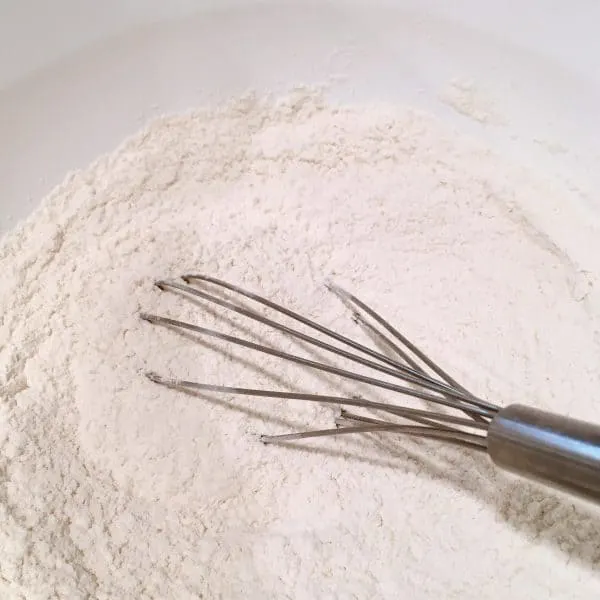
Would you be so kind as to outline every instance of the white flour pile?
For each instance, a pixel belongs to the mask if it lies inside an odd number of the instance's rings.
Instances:
[[[338,598],[589,599],[599,595],[600,515],[591,509],[495,472],[486,457],[432,443],[388,437],[306,441],[301,448],[262,446],[256,434],[332,426],[334,409],[299,402],[217,397],[209,401],[157,386],[142,376],[147,369],[195,380],[260,387],[350,393],[359,388],[237,348],[226,354],[138,319],[139,310],[168,314],[227,331],[232,326],[181,297],[154,289],[153,280],[194,271],[218,276],[262,293],[365,341],[344,307],[323,288],[329,276],[374,306],[472,389],[500,404],[518,400],[597,421],[600,384],[598,314],[587,286],[598,284],[598,273],[581,274],[576,264],[532,225],[519,209],[523,201],[542,210],[553,193],[422,113],[384,106],[336,108],[325,105],[318,95],[300,92],[280,101],[246,98],[224,108],[159,120],[110,155],[68,178],[29,220],[0,243],[0,299],[1,471],[0,504],[0,597],[36,599]],[[260,365],[261,372],[236,361],[238,356]]]

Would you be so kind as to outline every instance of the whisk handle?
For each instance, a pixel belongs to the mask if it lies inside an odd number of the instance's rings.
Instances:
[[[490,424],[488,436],[488,452],[495,465],[519,475],[588,499],[600,503],[600,426],[521,405],[514,404],[500,410]]]

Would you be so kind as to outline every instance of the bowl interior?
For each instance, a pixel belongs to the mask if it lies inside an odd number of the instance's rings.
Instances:
[[[449,4],[441,1],[251,2],[201,2],[185,0],[170,2],[88,2],[57,0],[50,9],[45,2],[16,2],[0,22],[0,169],[3,192],[0,202],[0,234],[34,209],[42,197],[70,171],[82,167],[160,114],[181,111],[251,90],[279,92],[299,84],[320,84],[335,100],[403,102],[432,111],[514,159],[578,184],[582,202],[600,212],[600,202],[593,193],[600,182],[600,175],[594,167],[600,150],[599,119],[600,43],[592,27],[600,15],[600,8],[593,2],[576,2],[561,10],[548,10],[545,2],[530,1],[518,16],[510,8],[468,1]]]

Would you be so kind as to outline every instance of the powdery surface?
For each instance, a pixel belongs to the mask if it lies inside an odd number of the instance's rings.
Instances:
[[[412,598],[510,599],[599,597],[600,516],[590,508],[496,473],[486,457],[434,443],[386,436],[309,441],[297,448],[262,446],[256,434],[332,425],[334,409],[295,402],[215,397],[207,400],[160,387],[142,377],[147,369],[201,381],[349,394],[359,387],[238,349],[224,353],[138,319],[139,310],[168,314],[229,331],[232,325],[181,297],[154,289],[153,279],[193,271],[219,276],[267,295],[362,339],[343,306],[323,288],[329,276],[373,305],[475,391],[501,404],[517,400],[596,420],[600,355],[597,312],[585,290],[598,281],[597,273],[584,273],[520,213],[521,201],[543,208],[553,193],[458,136],[427,115],[387,106],[329,108],[318,96],[301,92],[279,101],[246,98],[222,108],[159,120],[113,153],[67,179],[25,224],[5,238],[0,247],[0,381],[1,385],[0,594],[3,598],[262,598]],[[261,366],[239,364],[239,356]]]

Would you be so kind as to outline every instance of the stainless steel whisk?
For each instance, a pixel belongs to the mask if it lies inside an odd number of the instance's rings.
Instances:
[[[184,275],[180,281],[163,280],[155,283],[160,290],[178,292],[214,304],[373,371],[390,377],[392,382],[286,352],[242,338],[172,318],[144,313],[140,315],[145,321],[227,342],[340,377],[458,411],[463,414],[450,414],[436,410],[412,408],[362,398],[246,388],[166,378],[154,373],[147,373],[148,378],[157,383],[173,388],[269,398],[309,401],[337,405],[343,408],[334,428],[260,437],[261,441],[268,443],[290,442],[308,438],[350,434],[389,432],[434,439],[487,453],[497,466],[522,476],[600,503],[600,426],[514,403],[504,408],[477,397],[462,386],[374,310],[354,295],[331,283],[326,286],[352,311],[353,319],[388,350],[389,354],[364,345],[266,298],[219,279],[203,275]],[[209,293],[210,285],[255,302],[335,341],[337,345],[285,325],[245,306]],[[350,412],[344,407],[366,408],[388,414],[388,419],[379,419]]]

